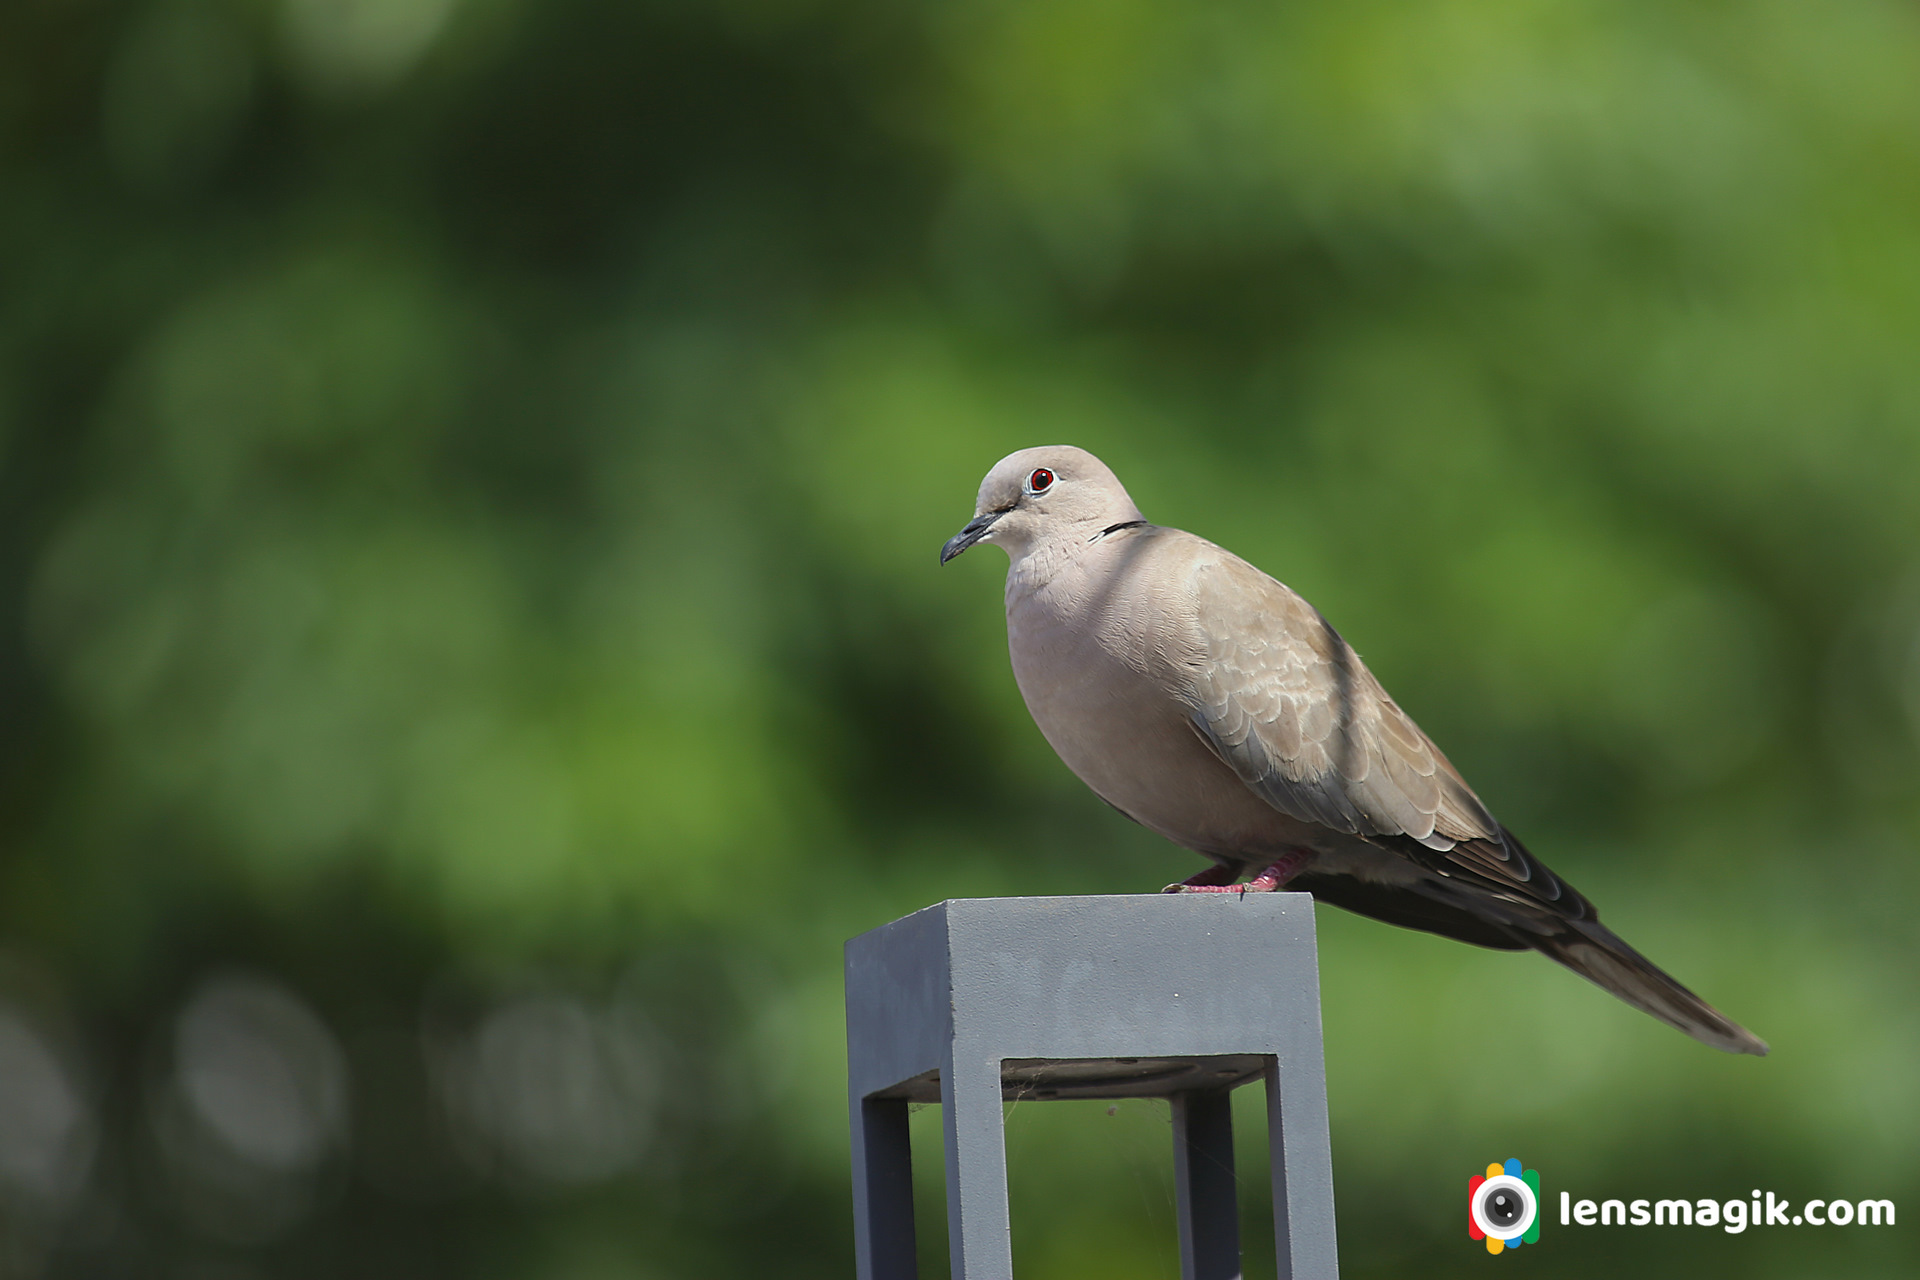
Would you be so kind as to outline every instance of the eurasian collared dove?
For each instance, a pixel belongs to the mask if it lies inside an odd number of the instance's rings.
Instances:
[[[1214,865],[1167,892],[1272,890],[1284,885],[1373,918],[1496,949],[1536,949],[1638,1008],[1715,1048],[1763,1056],[1768,1046],[1661,971],[1600,923],[1594,907],[1496,821],[1450,763],[1388,695],[1335,629],[1299,595],[1246,562],[1191,533],[1148,524],[1112,471],[1084,449],[1056,446],[1016,451],[994,466],[981,485],[973,519],[941,549],[942,565],[981,541],[1000,546],[1011,556],[1005,594],[1012,671],[1034,721],[1064,762],[1106,802],[1149,829],[1214,860]]]

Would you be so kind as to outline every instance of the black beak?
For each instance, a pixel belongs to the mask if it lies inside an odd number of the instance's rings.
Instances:
[[[943,545],[940,554],[940,563],[943,565],[969,548],[981,539],[1004,512],[1000,511],[989,511],[974,517],[962,530]]]

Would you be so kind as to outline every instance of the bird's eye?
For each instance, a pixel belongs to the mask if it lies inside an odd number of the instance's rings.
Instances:
[[[1029,492],[1035,495],[1046,492],[1053,484],[1055,480],[1054,474],[1046,468],[1040,468],[1033,471],[1028,478],[1027,487]]]

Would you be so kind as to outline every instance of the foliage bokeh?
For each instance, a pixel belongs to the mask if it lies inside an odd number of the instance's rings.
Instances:
[[[831,1276],[850,1270],[837,959],[841,939],[945,896],[1149,891],[1195,863],[1104,808],[1054,760],[1006,673],[995,551],[933,567],[987,466],[1017,446],[1072,441],[1112,462],[1148,515],[1234,548],[1314,599],[1503,816],[1623,934],[1776,1046],[1765,1062],[1716,1056],[1553,968],[1320,912],[1342,1257],[1350,1277],[1483,1267],[1459,1226],[1465,1177],[1511,1153],[1541,1167],[1550,1194],[1884,1196],[1920,1212],[1920,869],[1920,15],[1890,0],[1713,4],[996,2],[927,6],[856,0],[23,0],[0,11],[0,940],[0,1262],[12,1275]],[[1017,1250],[1036,1278],[1173,1275],[1164,1109],[1013,1114]],[[1555,1232],[1502,1266],[1538,1274],[1911,1275],[1915,1229]],[[935,1162],[922,1180],[926,1268],[940,1275]]]

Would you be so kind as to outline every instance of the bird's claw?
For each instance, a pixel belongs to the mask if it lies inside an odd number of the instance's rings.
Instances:
[[[1288,855],[1270,864],[1257,875],[1243,883],[1232,883],[1233,870],[1216,865],[1184,881],[1169,885],[1162,889],[1161,893],[1235,893],[1243,897],[1248,893],[1277,892],[1308,863],[1311,857],[1309,853],[1300,852]]]

